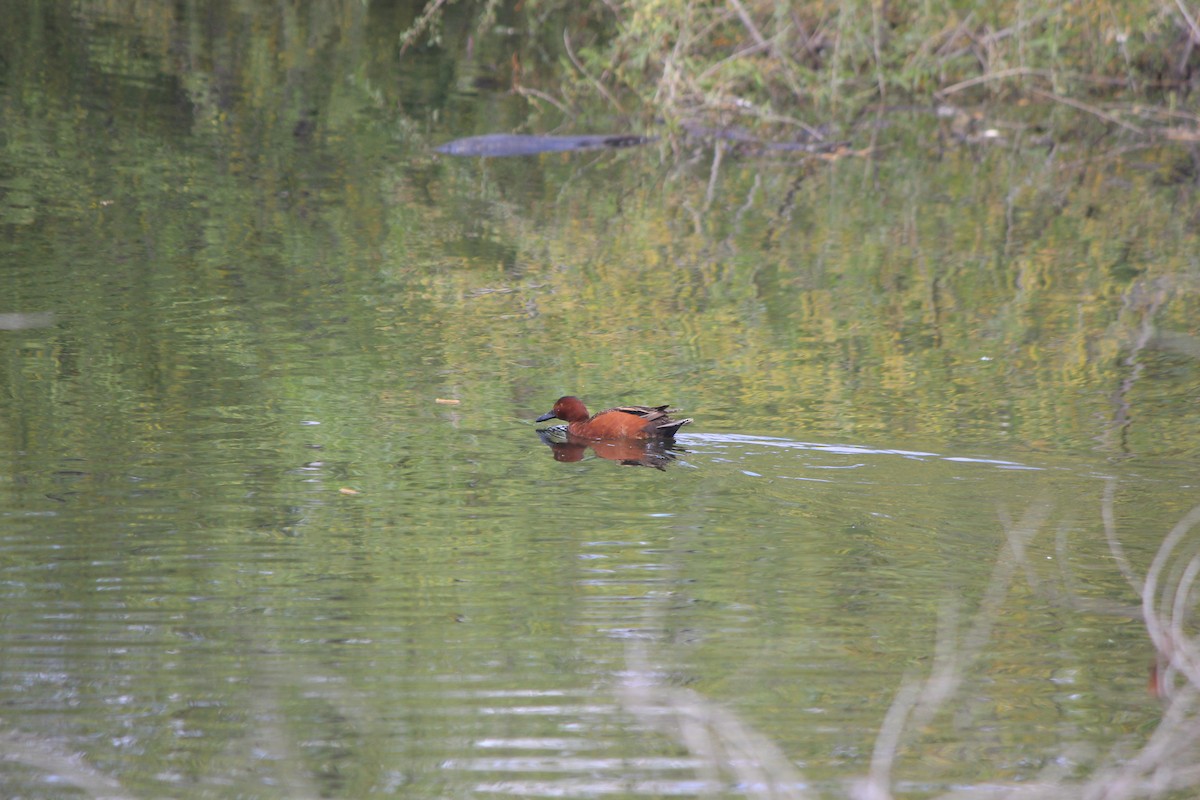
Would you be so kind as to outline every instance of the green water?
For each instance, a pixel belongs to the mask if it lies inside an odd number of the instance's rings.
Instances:
[[[848,796],[870,770],[891,707],[953,661],[945,697],[908,717],[889,777],[897,796],[933,796],[953,788],[1043,784],[1064,795],[1131,762],[1164,716],[1145,684],[1154,656],[1136,588],[1167,533],[1200,501],[1200,332],[1194,185],[1171,178],[1189,156],[1166,147],[1092,160],[1013,147],[939,149],[936,120],[900,118],[885,156],[824,161],[726,156],[695,143],[505,160],[444,159],[430,148],[455,137],[512,128],[530,115],[527,100],[473,83],[507,58],[504,37],[465,53],[466,24],[449,21],[446,49],[397,54],[397,35],[412,13],[353,2],[305,8],[126,9],[101,3],[24,9],[0,35],[0,612],[0,794],[7,797]],[[694,419],[661,469],[622,465],[594,454],[557,462],[531,422],[567,392],[592,406],[672,402]],[[1172,591],[1196,547],[1187,535],[1163,575]]]

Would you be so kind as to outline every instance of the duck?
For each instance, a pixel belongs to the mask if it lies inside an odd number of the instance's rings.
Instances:
[[[648,439],[672,440],[680,427],[692,423],[692,419],[674,419],[669,416],[669,406],[623,406],[607,409],[590,416],[584,403],[576,396],[568,395],[559,398],[550,411],[538,417],[535,421],[542,422],[557,418],[566,421],[565,430],[569,436],[587,440]]]

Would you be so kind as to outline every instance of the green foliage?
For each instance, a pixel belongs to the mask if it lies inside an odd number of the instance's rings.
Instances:
[[[431,47],[443,45],[443,27],[445,20],[446,7],[453,4],[453,0],[448,3],[444,0],[435,0],[426,5],[423,11],[403,32],[400,37],[402,51],[421,43]],[[481,8],[476,14],[476,32],[482,34],[494,25],[501,0],[484,0],[480,4]]]
[[[560,63],[562,73],[576,81],[563,95],[591,92],[623,111],[672,123],[732,124],[792,128],[812,119],[846,122],[872,104],[926,103],[948,97],[968,103],[997,98],[1029,97],[1031,90],[1085,99],[1186,90],[1194,60],[1187,31],[1196,24],[1179,5],[1157,0],[1032,3],[1022,0],[983,4],[953,0],[902,0],[882,3],[865,0],[789,2],[785,0],[616,0],[583,12],[557,0],[532,0],[520,7],[541,22],[554,17],[574,47]]]

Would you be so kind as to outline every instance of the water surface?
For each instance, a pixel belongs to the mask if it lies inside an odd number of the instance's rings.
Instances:
[[[713,159],[700,143],[503,160],[444,160],[431,148],[452,138],[508,129],[527,101],[471,79],[503,59],[495,42],[467,52],[453,23],[446,50],[395,56],[404,14],[349,4],[294,17],[226,9],[198,19],[169,8],[128,17],[102,6],[38,11],[5,33],[0,303],[0,738],[0,794],[20,797],[849,796],[895,746],[889,785],[901,797],[1030,784],[1066,794],[1127,766],[1164,718],[1162,700],[1146,688],[1156,653],[1142,618],[1140,583],[1167,533],[1199,502],[1195,237],[1176,210],[1192,189],[1158,182],[1145,164],[1172,163],[1171,150],[1117,164],[1133,188],[1114,200],[1107,163],[1091,169],[1020,151],[930,152],[920,134],[897,134],[896,155],[881,160]],[[673,402],[695,419],[662,469],[623,465],[591,453],[564,463],[539,438],[531,421],[563,393],[580,393],[593,406]],[[1189,611],[1188,535],[1163,570],[1164,603]]]

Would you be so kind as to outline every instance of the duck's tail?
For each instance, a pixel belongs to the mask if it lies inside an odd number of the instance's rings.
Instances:
[[[681,420],[666,419],[660,424],[654,427],[655,432],[665,438],[672,438],[682,426],[689,424],[694,421],[690,418],[686,418]]]

